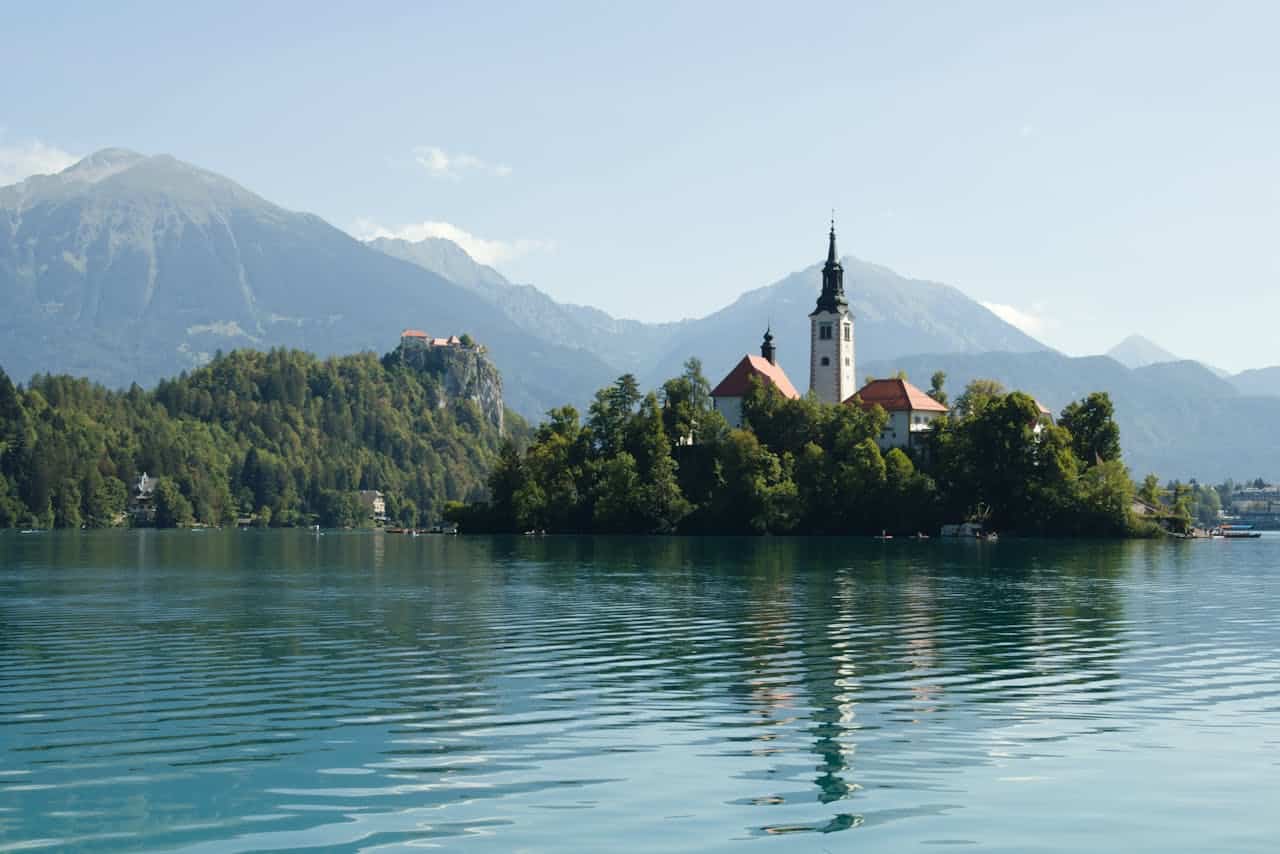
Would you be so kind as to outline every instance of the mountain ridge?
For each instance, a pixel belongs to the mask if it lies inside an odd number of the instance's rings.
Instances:
[[[449,242],[364,244],[313,214],[289,211],[218,175],[169,157],[108,148],[55,175],[34,177],[0,189],[0,288],[11,310],[0,318],[0,364],[19,380],[37,373],[71,373],[119,387],[150,382],[201,366],[219,349],[284,347],[309,350],[321,356],[388,350],[406,325],[441,335],[467,332],[486,345],[502,373],[509,407],[532,419],[565,402],[584,408],[595,390],[631,371],[649,388],[680,372],[686,358],[697,355],[713,383],[747,352],[756,352],[765,326],[772,326],[781,363],[799,389],[806,386],[810,313],[819,290],[818,251],[812,265],[744,294],[706,317],[655,325],[615,318],[597,309],[560,303],[531,285],[515,284]],[[1280,455],[1265,429],[1280,422],[1273,390],[1280,394],[1280,369],[1245,372],[1225,382],[1199,363],[1167,360],[1131,370],[1109,356],[1070,359],[1016,329],[950,285],[904,277],[887,268],[846,255],[846,289],[856,318],[857,379],[906,367],[921,381],[937,368],[950,372],[956,394],[966,377],[994,377],[1026,389],[1056,408],[1093,390],[1113,390],[1133,465],[1167,473],[1256,475]]]
[[[821,287],[819,261],[774,282],[748,290],[721,309],[703,317],[655,324],[615,318],[598,309],[561,303],[532,286],[513,284],[491,267],[479,264],[453,243],[438,237],[416,242],[379,238],[369,242],[373,247],[443,275],[455,274],[530,331],[554,329],[557,334],[576,336],[576,341],[619,370],[637,373],[642,383],[653,386],[679,373],[688,356],[698,356],[710,374],[727,371],[747,352],[754,352],[766,326],[772,326],[785,370],[793,377],[808,377],[807,352],[793,345],[809,340],[808,314]],[[856,332],[860,358],[887,358],[939,345],[961,351],[1008,349],[1018,351],[1046,349],[1044,344],[1018,330],[954,287],[942,283],[905,277],[884,266],[845,255],[846,285],[852,308],[861,321]]]
[[[0,363],[20,380],[37,372],[69,372],[119,387],[133,382],[150,383],[181,370],[199,368],[215,351],[244,345],[294,347],[324,355],[386,350],[396,342],[400,329],[428,318],[440,334],[467,331],[487,344],[510,383],[509,405],[523,413],[539,412],[552,397],[585,395],[609,379],[613,369],[579,350],[528,335],[467,290],[435,274],[373,250],[313,214],[290,212],[222,177],[166,156],[110,150],[91,155],[56,176],[40,176],[0,190],[0,291],[9,293],[12,310],[0,320]]]

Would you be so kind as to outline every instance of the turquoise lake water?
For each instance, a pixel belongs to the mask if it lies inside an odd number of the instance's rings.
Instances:
[[[327,851],[936,851],[1278,851],[1280,846],[1280,536],[1250,542],[1000,543],[764,539],[446,538],[353,533],[139,531],[0,535],[0,850],[232,852],[310,848]]]

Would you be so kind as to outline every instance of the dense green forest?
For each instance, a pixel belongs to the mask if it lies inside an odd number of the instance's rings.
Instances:
[[[156,525],[225,524],[249,516],[258,525],[320,524],[330,526],[360,524],[367,516],[354,495],[360,488],[384,491],[391,520],[412,526],[436,522],[446,501],[480,499],[503,442],[499,429],[473,400],[448,395],[446,376],[406,365],[393,353],[381,359],[370,353],[322,360],[300,351],[220,353],[209,365],[148,390],[115,391],[67,376],[35,376],[25,388],[17,386],[0,370],[0,526],[91,527],[127,524],[126,510],[135,480],[144,471],[160,480],[154,494]],[[517,415],[506,413],[506,431],[518,441],[529,432]]]
[[[760,533],[935,533],[941,523],[973,519],[999,530],[1036,534],[1118,536],[1143,530],[1130,515],[1135,488],[1121,460],[1119,437],[1109,396],[1099,392],[1068,406],[1054,424],[1043,416],[1033,398],[989,381],[972,382],[923,445],[910,453],[896,448],[883,453],[876,442],[888,419],[883,410],[822,403],[811,398],[787,400],[771,386],[756,384],[744,402],[745,429],[731,429],[710,404],[709,386],[696,359],[688,361],[684,374],[646,396],[630,374],[597,393],[584,421],[571,406],[551,411],[526,450],[508,442],[491,476],[488,502],[451,506],[448,514],[469,531]],[[931,393],[945,401],[944,376],[937,375]]]

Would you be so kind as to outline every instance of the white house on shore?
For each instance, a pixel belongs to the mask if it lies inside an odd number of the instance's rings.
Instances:
[[[860,405],[864,410],[879,406],[890,416],[888,422],[878,438],[878,445],[883,452],[895,448],[909,449],[918,446],[934,428],[934,421],[946,415],[949,409],[906,380],[898,378],[872,380],[844,403],[851,405]]]

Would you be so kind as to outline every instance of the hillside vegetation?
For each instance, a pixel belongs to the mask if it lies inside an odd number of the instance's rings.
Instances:
[[[216,358],[207,366],[144,391],[136,386],[120,393],[70,376],[36,376],[27,387],[17,386],[0,370],[0,526],[78,527],[120,525],[137,476],[144,471],[160,479],[155,498],[158,525],[230,523],[245,513],[261,525],[356,524],[363,516],[354,499],[356,489],[379,489],[386,494],[389,517],[408,525],[434,522],[446,500],[480,498],[503,438],[495,418],[477,399],[491,399],[487,391],[463,397],[449,392],[457,383],[444,366],[432,371],[403,364],[396,352],[381,359],[370,353],[325,359],[297,351],[238,351]],[[508,412],[506,429],[518,438],[528,427]]]

